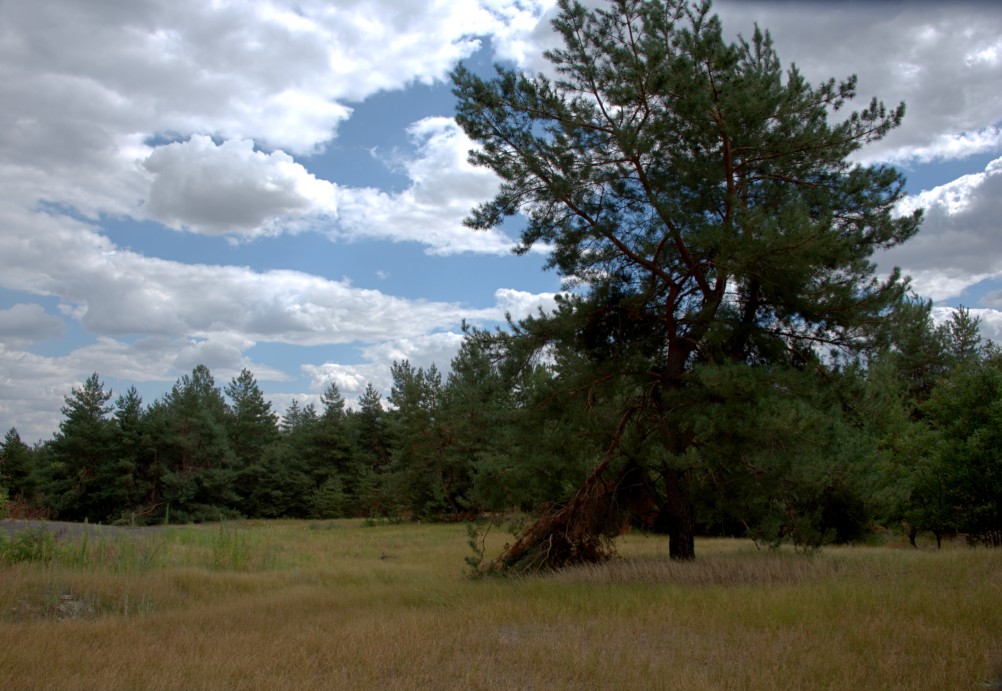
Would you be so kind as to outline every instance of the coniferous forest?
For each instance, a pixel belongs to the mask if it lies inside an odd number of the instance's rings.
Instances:
[[[549,267],[569,286],[555,308],[492,331],[471,328],[447,372],[396,362],[386,397],[370,385],[357,401],[347,402],[333,384],[323,394],[321,407],[293,403],[279,420],[249,370],[221,386],[199,365],[154,402],[143,402],[133,388],[114,397],[96,374],[66,396],[59,432],[29,449],[12,428],[3,440],[0,473],[8,513],[107,523],[191,522],[238,517],[374,517],[449,521],[514,510],[530,513],[530,524],[499,560],[499,566],[523,569],[601,559],[615,536],[629,526],[666,534],[672,559],[693,559],[696,534],[748,536],[768,545],[789,542],[806,547],[862,540],[877,529],[1002,546],[1002,351],[980,338],[978,321],[962,308],[937,326],[931,308],[896,270],[878,275],[874,254],[909,241],[920,229],[921,213],[899,214],[905,179],[893,166],[854,164],[853,154],[902,124],[904,104],[889,109],[875,98],[857,112],[833,114],[857,100],[855,76],[810,86],[794,66],[784,69],[765,30],[729,43],[708,3],[614,0],[597,11],[563,0],[553,25],[564,45],[546,53],[556,78],[501,68],[486,81],[461,66],[452,73],[459,125],[478,146],[469,158],[501,179],[497,197],[473,209],[466,223],[474,230],[496,228],[513,216],[523,224],[518,252],[545,246]]]
[[[596,419],[610,415],[607,401],[588,400],[588,391],[567,391],[560,381],[565,368],[576,365],[557,356],[528,366],[505,354],[506,334],[471,331],[447,374],[395,362],[392,389],[385,401],[372,386],[350,406],[332,383],[322,395],[322,409],[294,402],[280,419],[248,370],[220,388],[207,368],[199,365],[156,401],[146,405],[132,388],[114,398],[96,373],[66,396],[60,428],[51,440],[28,447],[11,428],[3,440],[0,468],[8,515],[106,523],[194,522],[238,517],[309,518],[361,517],[455,521],[507,510],[535,511],[546,504],[568,502],[605,452],[608,441]],[[804,546],[863,540],[871,531],[889,529],[936,538],[961,535],[973,542],[1002,547],[1002,352],[979,337],[977,322],[961,309],[946,324],[934,326],[926,303],[910,301],[884,335],[883,349],[866,361],[843,362],[825,371],[826,385],[803,401],[777,386],[752,408],[734,390],[746,385],[738,371],[714,382],[716,396],[696,411],[701,438],[697,453],[690,454],[697,534],[749,536],[768,543],[789,540]],[[635,488],[622,488],[623,501],[615,520],[655,532],[662,529],[656,501],[641,502]]]

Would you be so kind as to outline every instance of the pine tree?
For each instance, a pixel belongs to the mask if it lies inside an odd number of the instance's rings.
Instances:
[[[486,82],[461,66],[453,74],[460,126],[480,147],[469,154],[472,163],[492,169],[503,181],[496,198],[475,208],[467,223],[476,230],[496,227],[513,214],[525,214],[520,252],[542,243],[553,249],[548,264],[581,289],[563,299],[557,314],[527,319],[514,328],[521,349],[556,352],[558,377],[579,406],[605,405],[615,412],[603,427],[602,454],[578,494],[560,510],[546,515],[505,555],[504,564],[529,563],[542,547],[563,539],[562,548],[546,552],[550,565],[601,553],[594,533],[613,529],[604,515],[625,472],[656,508],[669,537],[669,555],[675,559],[694,559],[693,481],[714,470],[697,451],[713,442],[699,435],[700,420],[714,412],[718,367],[749,387],[727,386],[720,394],[752,398],[780,383],[792,369],[822,387],[826,379],[822,347],[854,351],[868,347],[872,326],[902,299],[905,287],[896,271],[882,283],[874,277],[873,252],[901,243],[917,231],[920,215],[898,217],[892,212],[903,193],[903,177],[891,167],[853,165],[848,156],[900,124],[905,107],[888,110],[875,99],[864,109],[829,122],[830,115],[856,96],[856,77],[810,86],[793,66],[784,73],[768,33],[756,29],[751,39],[727,42],[708,2],[616,0],[594,11],[570,0],[561,0],[554,25],[564,44],[546,54],[559,77],[526,76],[499,66],[496,77]]]
[[[387,471],[390,465],[390,451],[389,434],[387,428],[387,414],[382,405],[382,396],[369,382],[358,402],[358,408],[354,416],[357,449],[366,468],[378,474]]]
[[[224,390],[230,401],[227,407],[230,445],[237,458],[238,464],[245,467],[253,465],[267,447],[277,441],[278,431],[278,418],[272,411],[270,402],[266,401],[254,376],[249,370],[243,369],[238,376],[233,378]]]
[[[279,429],[282,433],[287,434],[293,432],[302,426],[305,420],[305,414],[297,399],[293,399],[288,407],[279,424]]]
[[[113,427],[107,416],[112,408],[107,404],[113,393],[106,390],[95,372],[78,388],[73,388],[70,396],[65,397],[65,404],[62,409],[63,418],[58,432],[48,445],[48,464],[45,501],[63,520],[79,520],[88,519],[95,522],[107,520],[113,511],[100,496],[98,477],[102,474],[102,467],[113,460]]]
[[[953,530],[966,534],[971,541],[1002,548],[1002,353],[989,345],[983,358],[971,358],[968,346],[961,350],[969,355],[933,392],[924,406],[928,421],[936,435],[932,463],[928,472],[917,477],[914,499],[919,499],[925,526],[934,531],[938,543],[944,531]]]
[[[914,546],[919,532],[931,531],[940,543],[943,535],[958,529],[959,521],[951,470],[947,469],[958,457],[953,448],[964,444],[956,426],[944,424],[943,411],[965,418],[979,414],[965,408],[977,405],[977,398],[957,395],[966,386],[957,387],[958,382],[970,382],[970,375],[982,369],[992,348],[982,340],[978,322],[965,308],[958,308],[944,324],[936,325],[932,319],[931,302],[912,299],[902,304],[885,331],[886,341],[881,352],[870,360],[859,398],[857,423],[870,431],[878,446],[882,478],[876,493],[884,504],[883,515],[888,524],[903,524]]]
[[[133,386],[116,399],[113,417],[114,429],[109,462],[103,465],[98,480],[98,493],[111,509],[116,518],[126,518],[133,521],[155,511],[154,490],[157,479],[153,462],[153,442],[146,425],[146,417],[141,397]]]
[[[159,404],[151,408],[150,414],[157,429],[158,445],[157,452],[160,472],[162,499],[170,519],[178,522],[212,520],[240,514],[240,497],[236,490],[239,469],[227,433],[228,413],[225,401],[209,369],[203,365],[197,365],[190,374],[182,376]]]
[[[365,515],[388,515],[397,512],[400,508],[386,495],[382,477],[391,467],[391,444],[389,435],[387,411],[383,408],[381,395],[370,382],[358,402],[358,409],[349,417],[354,445],[353,455],[360,468],[359,477],[359,485],[356,491],[356,499],[359,512]]]
[[[252,496],[259,494],[260,484],[270,482],[264,467],[275,465],[275,446],[279,440],[278,418],[272,411],[270,402],[266,401],[254,376],[249,370],[244,369],[223,389],[229,400],[226,417],[229,442],[239,474],[237,489],[241,496],[241,511],[255,515],[263,515],[256,501],[248,502]],[[278,515],[271,510],[267,515]]]
[[[330,518],[361,513],[358,495],[364,472],[363,464],[356,456],[353,434],[345,402],[336,383],[331,381],[320,396],[323,409],[317,417],[315,425],[310,426],[308,432],[303,438],[303,453],[307,461],[306,470],[308,474],[310,490],[308,511],[311,516],[317,518]]]
[[[18,499],[29,502],[34,502],[37,489],[37,481],[34,470],[32,449],[23,442],[15,427],[8,430],[0,447],[0,488],[5,490],[9,499]]]
[[[407,505],[415,515],[427,517],[444,517],[461,513],[468,481],[455,467],[444,464],[443,452],[447,442],[443,426],[442,409],[443,386],[440,374],[434,364],[427,370],[413,367],[407,359],[390,366],[393,382],[388,400],[393,409],[389,417],[396,501],[400,506]]]

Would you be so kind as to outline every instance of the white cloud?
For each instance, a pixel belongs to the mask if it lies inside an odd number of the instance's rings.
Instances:
[[[320,150],[335,137],[338,125],[352,115],[347,102],[359,101],[379,91],[401,89],[411,83],[444,80],[457,61],[472,54],[480,45],[474,35],[493,35],[505,46],[532,31],[544,4],[491,0],[487,8],[474,0],[428,3],[421,0],[309,1],[294,5],[268,0],[240,3],[208,3],[197,0],[138,0],[125,6],[55,0],[43,3],[0,3],[0,103],[0,187],[29,205],[42,198],[67,205],[94,219],[101,214],[134,215],[149,186],[149,173],[138,163],[150,157],[156,137],[184,141],[197,134],[225,142],[253,141],[258,149],[306,154]],[[162,178],[152,200],[160,216],[207,225],[210,233],[229,225],[245,231],[258,217],[218,218],[217,213],[187,219],[183,214],[196,208],[166,209],[162,203],[168,178]],[[281,179],[303,181],[303,175],[286,170]],[[280,194],[271,201],[290,201]]]
[[[555,311],[556,305],[556,293],[535,294],[513,289],[500,289],[495,292],[499,309],[508,314],[516,321],[531,316],[535,316],[541,310],[547,313]]]
[[[513,3],[508,0],[482,0],[482,4],[495,16],[499,18],[499,26],[493,37],[495,51],[499,60],[507,60],[527,69],[538,69],[540,65],[542,46],[548,45],[554,38],[550,23],[556,9],[556,0],[528,0]]]
[[[906,147],[882,156],[886,161],[906,164],[916,162],[923,163],[946,160],[957,160],[975,155],[1002,149],[1002,130],[997,126],[991,126],[980,130],[936,135],[932,137],[928,144]]]
[[[69,393],[68,383],[76,380],[77,372],[70,372],[55,359],[43,357],[9,347],[0,342],[0,427],[4,431],[15,425],[23,440],[28,443],[51,436],[58,424],[60,407],[63,403],[63,396]]]
[[[301,372],[310,380],[310,389],[321,393],[331,382],[335,383],[350,407],[357,407],[356,403],[369,383],[386,398],[392,386],[391,366],[393,362],[409,361],[411,365],[427,369],[434,364],[445,380],[452,360],[458,352],[464,337],[460,332],[442,332],[413,338],[391,340],[368,346],[362,350],[364,362],[357,364],[346,364],[329,362],[318,365],[304,365]]]
[[[362,348],[363,363],[358,364],[326,363],[319,365],[304,365],[301,372],[309,378],[313,391],[321,391],[332,381],[336,383],[345,399],[351,402],[360,397],[369,382],[380,392],[387,393],[392,383],[390,368],[392,363],[407,360],[415,367],[427,368],[434,363],[445,378],[465,336],[457,331],[444,331],[412,337],[388,339]],[[496,304],[494,308],[481,311],[480,318],[470,320],[483,322],[502,321],[506,312],[516,319],[536,313],[540,307],[549,311],[555,304],[554,293],[537,294],[511,289],[498,289],[495,294]]]
[[[785,66],[794,61],[811,82],[858,75],[859,107],[875,95],[891,107],[904,100],[908,111],[902,127],[860,153],[860,160],[921,161],[958,157],[999,149],[998,126],[1002,117],[1002,61],[997,59],[1002,31],[1002,5],[982,2],[918,3],[899,0],[879,3],[785,2],[777,0],[753,3],[722,0],[713,6],[721,16],[725,31],[751,36],[755,22],[772,33],[778,53]]]
[[[369,382],[379,391],[388,391],[390,384],[389,367],[381,363],[372,363],[356,365],[348,365],[337,363],[326,363],[319,365],[306,365],[302,367],[303,374],[309,378],[311,390],[323,392],[331,382],[336,384],[341,394],[350,406],[365,390]]]
[[[977,318],[980,322],[980,331],[983,337],[993,341],[997,344],[1002,344],[1002,310],[987,308],[968,308],[971,317]],[[950,319],[954,312],[954,308],[948,307],[934,307],[932,313],[934,321],[938,324],[944,323]]]
[[[461,320],[496,319],[499,309],[406,299],[295,271],[264,271],[163,260],[115,244],[102,228],[107,217],[146,219],[199,233],[251,237],[325,226],[340,238],[373,237],[424,243],[436,251],[506,251],[512,242],[501,234],[474,234],[459,225],[469,206],[493,193],[495,182],[485,171],[472,171],[464,160],[469,143],[446,121],[419,122],[411,132],[419,152],[403,164],[413,183],[400,194],[386,195],[374,190],[345,190],[317,178],[288,154],[313,154],[327,145],[352,111],[348,104],[382,91],[445,79],[450,68],[481,45],[474,36],[492,35],[496,46],[511,53],[532,33],[548,3],[499,0],[439,2],[396,0],[216,3],[187,0],[141,0],[124,4],[54,0],[44,3],[0,3],[0,267],[0,286],[19,294],[57,297],[62,319],[26,303],[0,311],[0,423],[16,421],[26,438],[51,435],[63,396],[92,371],[131,382],[171,381],[196,363],[207,363],[222,380],[246,365],[261,378],[286,379],[287,373],[249,360],[247,353],[258,341],[304,345],[401,341],[386,352],[445,353]],[[96,339],[55,358],[20,350],[35,339],[65,334],[64,320],[76,320]],[[348,197],[345,223],[337,227],[341,195]]]
[[[53,132],[84,133],[94,124],[105,124],[90,137],[93,147],[103,148],[127,132],[209,133],[224,139],[252,139],[269,147],[305,154],[331,139],[337,124],[351,114],[346,102],[362,100],[376,91],[401,88],[413,81],[443,80],[455,62],[479,48],[474,34],[516,35],[531,22],[532,9],[507,12],[522,28],[505,25],[503,14],[488,12],[473,0],[429,3],[418,0],[349,1],[336,3],[309,1],[290,6],[281,2],[208,3],[197,0],[148,0],[129,3],[129,8],[55,0],[45,3],[4,3],[0,20],[6,40],[0,41],[1,62],[26,78],[6,81],[0,89],[12,120],[23,125],[5,143],[28,131],[37,135],[19,145],[32,152],[47,151],[59,156],[60,146],[46,139]],[[519,7],[518,3],[497,3],[501,6]]]
[[[920,294],[935,300],[941,300],[959,295],[964,289],[988,278],[1002,275],[1002,255],[999,251],[999,220],[1002,216],[1002,157],[989,163],[984,172],[963,176],[949,183],[907,198],[900,204],[899,211],[905,214],[919,208],[925,209],[925,218],[918,234],[905,244],[881,254],[878,259],[882,269],[898,266],[913,278],[913,285]]]
[[[229,140],[217,146],[209,137],[197,135],[184,142],[173,143],[156,148],[143,164],[152,177],[149,194],[143,209],[149,218],[176,229],[186,228],[210,234],[263,234],[281,232],[276,223],[280,218],[287,229],[291,221],[310,212],[314,214],[335,213],[335,185],[318,179],[285,153],[278,151],[268,154],[255,150],[251,140]]]
[[[365,237],[401,242],[415,242],[426,245],[429,253],[443,255],[467,252],[508,254],[515,243],[500,231],[474,232],[461,224],[473,206],[492,197],[498,189],[498,179],[492,172],[469,164],[466,157],[473,144],[451,118],[433,117],[415,122],[407,131],[417,147],[417,154],[401,162],[410,180],[410,185],[400,193],[392,194],[373,189],[341,189],[338,199],[338,221],[330,233],[337,237]]]
[[[429,368],[433,363],[442,372],[447,372],[451,361],[465,338],[460,332],[442,332],[417,337],[387,341],[369,346],[362,350],[364,357],[371,362],[380,363],[387,367],[392,363],[407,360],[415,367]]]
[[[281,381],[289,378],[288,374],[248,358],[238,347],[253,345],[229,334],[214,334],[200,339],[149,337],[130,342],[99,336],[92,344],[77,348],[62,356],[46,357],[26,351],[5,342],[0,342],[0,428],[16,426],[22,438],[28,442],[51,437],[61,420],[60,409],[73,387],[79,387],[84,377],[97,371],[104,381],[113,378],[131,383],[162,383],[158,395],[166,392],[179,375],[189,372],[196,364],[208,364],[220,386],[234,377],[244,368],[251,370],[259,380]]]
[[[461,223],[472,207],[496,194],[499,179],[489,170],[473,167],[466,159],[473,144],[451,118],[431,117],[414,122],[407,131],[417,151],[407,158],[397,154],[395,162],[411,181],[400,193],[388,193],[372,188],[342,187],[317,178],[285,153],[256,151],[250,140],[230,140],[218,145],[207,136],[196,135],[187,140],[157,147],[142,165],[152,175],[148,196],[142,211],[147,217],[176,229],[185,229],[208,234],[250,237],[309,229],[324,232],[334,240],[374,239],[424,244],[430,254],[445,255],[466,252],[508,254],[515,242],[500,231],[475,233]]]
[[[42,306],[35,304],[17,304],[10,308],[0,311],[0,342],[10,345],[22,346],[33,342],[57,338],[61,338],[65,332],[65,326],[63,321],[47,314]]]
[[[8,220],[19,225],[15,232],[0,234],[0,255],[7,266],[0,278],[0,284],[10,289],[58,297],[73,307],[73,313],[90,332],[103,335],[154,334],[195,337],[231,330],[250,339],[306,345],[375,341],[393,337],[415,336],[457,324],[463,318],[481,318],[493,313],[449,303],[406,299],[299,272],[278,270],[261,272],[239,267],[185,264],[152,258],[118,248],[85,224],[37,213],[11,216]]]

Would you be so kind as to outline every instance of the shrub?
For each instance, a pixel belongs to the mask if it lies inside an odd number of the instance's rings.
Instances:
[[[27,562],[42,562],[48,565],[56,554],[56,544],[55,537],[45,526],[35,529],[26,529],[10,537],[0,534],[0,562],[6,565]]]

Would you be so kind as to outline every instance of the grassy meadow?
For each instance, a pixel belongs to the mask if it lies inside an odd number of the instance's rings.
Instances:
[[[464,557],[471,555],[463,525],[365,525],[358,521],[310,522],[248,522],[164,528],[134,536],[94,536],[56,543],[40,538],[34,561],[7,561],[0,569],[0,687],[14,689],[211,689],[400,688],[461,689],[975,689],[1002,685],[1002,551],[956,547],[918,550],[899,545],[829,549],[814,555],[756,549],[749,541],[699,540],[696,563],[670,564],[663,539],[634,533],[621,538],[617,560],[598,566],[524,578],[466,578]],[[496,531],[487,536],[487,555],[496,554],[510,535]]]

